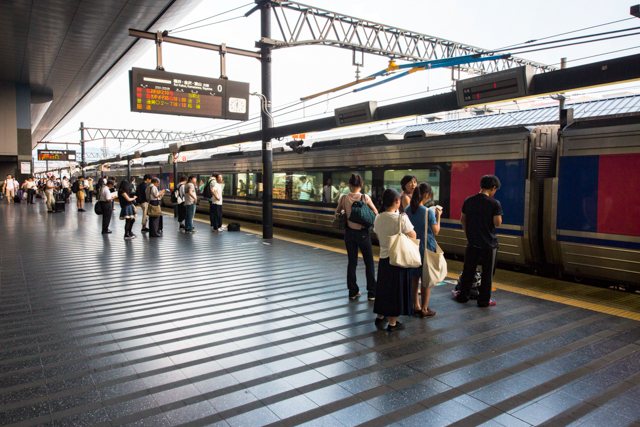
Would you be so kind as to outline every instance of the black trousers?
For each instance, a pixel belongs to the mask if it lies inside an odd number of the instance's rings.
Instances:
[[[35,199],[36,191],[35,189],[28,189],[27,192],[27,203],[29,204],[33,204]]]
[[[92,203],[93,195],[93,191],[87,191],[86,200],[84,200],[88,203]]]
[[[210,203],[210,225],[216,230],[222,227],[222,205]]]
[[[102,212],[103,210],[102,219],[102,232],[105,233],[108,231],[113,212],[112,208],[111,207],[111,202],[98,202],[102,204]]]
[[[358,249],[362,254],[366,269],[367,289],[369,296],[375,296],[376,290],[375,268],[374,264],[372,246],[370,235],[368,229],[356,230],[347,226],[345,230],[345,245],[348,256],[347,283],[350,297],[356,296],[359,290],[356,279],[356,271],[358,259]]]
[[[160,233],[163,229],[163,214],[158,217],[149,217],[149,221],[150,237],[160,237]],[[159,206],[160,202],[156,200],[149,202],[150,205],[154,205]]]
[[[69,188],[63,188],[63,193],[65,201],[66,203],[70,197],[71,192]]]
[[[469,244],[466,249],[461,284],[460,283],[461,291],[457,297],[458,301],[463,303],[469,301],[472,283],[478,263],[482,266],[482,275],[477,304],[481,307],[485,307],[489,304],[491,297],[492,279],[496,265],[498,248],[483,248],[474,246]]]
[[[177,208],[178,218],[178,222],[181,223],[184,221],[185,221],[186,215],[186,207],[184,203],[180,203],[182,204],[178,204]]]

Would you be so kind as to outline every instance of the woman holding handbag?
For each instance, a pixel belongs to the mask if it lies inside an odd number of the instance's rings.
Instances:
[[[376,284],[372,245],[368,227],[351,221],[347,220],[345,228],[345,244],[348,256],[348,261],[347,284],[349,292],[349,298],[354,299],[360,296],[359,288],[356,281],[356,271],[358,256],[358,248],[362,253],[366,269],[368,300],[375,300],[376,294]],[[339,199],[336,214],[340,214],[345,211],[344,219],[349,219],[351,218],[353,204],[358,201],[364,204],[363,209],[369,208],[376,216],[378,212],[369,196],[361,193],[363,185],[363,178],[358,174],[351,174],[349,181],[350,192]]]
[[[385,190],[382,196],[382,208],[385,210],[376,217],[374,225],[374,230],[378,237],[380,248],[377,283],[376,298],[374,308],[377,317],[374,323],[381,324],[385,318],[389,317],[388,331],[394,331],[404,329],[404,325],[396,319],[401,315],[413,315],[413,306],[411,290],[411,269],[390,265],[390,239],[399,234],[404,234],[413,240],[417,237],[413,227],[407,216],[398,212],[401,205],[400,196],[396,190],[390,188]]]
[[[150,237],[161,237],[162,233],[163,225],[161,205],[161,200],[166,190],[160,190],[158,189],[160,182],[159,178],[156,177],[152,178],[151,183],[146,190],[146,197],[149,204],[148,212],[150,228]]]
[[[433,190],[429,184],[422,182],[415,189],[410,204],[405,211],[414,227],[417,235],[420,239],[420,254],[424,265],[425,261],[425,248],[431,252],[436,253],[436,242],[434,236],[438,234],[440,230],[440,217],[443,209],[437,207],[434,209],[427,209],[424,205],[430,201],[433,196]],[[421,306],[418,294],[420,284],[420,280],[423,274],[428,274],[429,270],[421,266],[416,268],[412,269],[412,293],[414,304],[414,310],[422,318],[434,316],[436,313],[428,308],[431,288],[435,285],[423,279],[421,292],[422,300]]]

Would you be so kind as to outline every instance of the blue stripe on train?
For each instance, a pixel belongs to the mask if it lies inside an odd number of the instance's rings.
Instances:
[[[618,241],[603,239],[589,238],[570,236],[558,235],[556,240],[565,242],[586,244],[590,245],[599,246],[612,247],[625,249],[640,250],[640,243],[622,241]]]

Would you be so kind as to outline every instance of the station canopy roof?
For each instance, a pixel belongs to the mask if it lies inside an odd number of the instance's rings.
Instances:
[[[558,105],[544,107],[482,115],[466,118],[433,122],[403,127],[395,132],[403,134],[409,132],[423,130],[427,132],[443,132],[447,134],[518,126],[530,126],[559,123]],[[629,95],[625,96],[577,102],[566,102],[566,108],[574,108],[573,116],[575,120],[585,120],[605,117],[640,114],[640,95]]]
[[[202,0],[15,0],[0,2],[0,26],[3,30],[3,39],[0,45],[0,81],[15,82],[29,84],[32,97],[32,148],[39,141],[44,140],[54,127],[61,123],[71,110],[80,103],[89,101],[87,95],[91,89],[105,87],[117,75],[125,71],[142,52],[145,42],[139,42],[128,35],[128,29],[133,28],[151,31],[164,30],[176,25],[179,19]]]

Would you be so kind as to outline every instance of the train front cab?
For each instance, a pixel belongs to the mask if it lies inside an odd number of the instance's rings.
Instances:
[[[549,231],[545,240],[545,250],[548,262],[560,265],[563,271],[579,278],[585,277],[600,278],[637,286],[640,282],[640,121],[637,117],[616,120],[605,126],[594,121],[577,123],[563,131],[560,139],[558,173],[557,178],[545,180],[545,196],[547,200],[545,214],[545,228]]]

